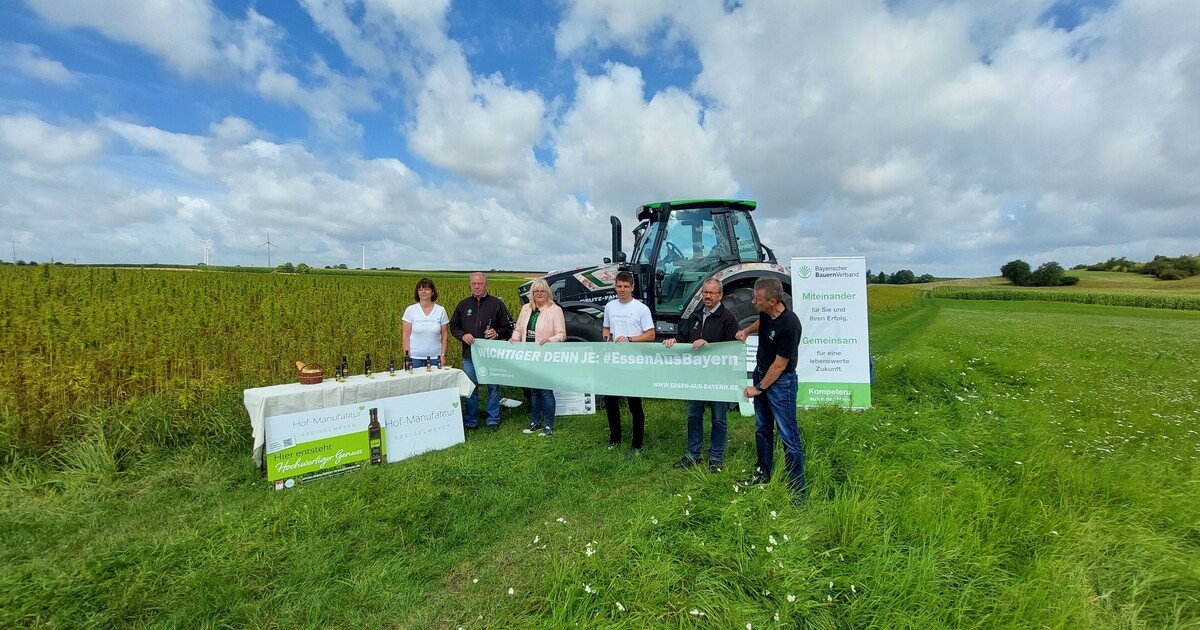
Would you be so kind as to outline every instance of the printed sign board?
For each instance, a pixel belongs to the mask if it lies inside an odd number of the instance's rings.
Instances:
[[[387,462],[396,462],[428,451],[446,448],[465,442],[460,399],[457,387],[376,400],[382,412],[386,427]]]
[[[265,421],[266,441],[265,450],[267,479],[272,482],[281,482],[288,488],[297,481],[304,481],[354,469],[370,461],[372,437],[379,442],[384,439],[382,427],[378,436],[372,436],[369,428],[371,408],[377,408],[374,402],[365,402],[267,417]]]
[[[396,462],[427,451],[445,448],[464,441],[460,398],[458,388],[446,388],[338,406],[265,417],[265,458],[267,477],[277,489],[290,488],[295,484],[359,468],[364,465]],[[371,425],[372,411],[378,423],[373,430]]]
[[[797,374],[799,385],[797,404],[805,407],[831,404],[859,409],[871,407],[869,338],[868,330],[865,257],[817,257],[791,259],[793,305],[803,329],[798,355]]]
[[[596,412],[595,401],[595,396],[590,393],[560,391],[554,390],[555,402],[555,416],[582,415],[590,415]]]

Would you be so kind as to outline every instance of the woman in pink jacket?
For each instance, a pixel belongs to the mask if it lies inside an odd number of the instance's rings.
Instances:
[[[561,307],[555,304],[548,285],[544,279],[538,279],[531,287],[531,301],[522,307],[511,340],[513,342],[532,342],[542,345],[549,342],[560,342],[566,339],[565,319]],[[530,389],[532,421],[524,433],[531,434],[541,430],[541,436],[551,436],[553,432],[556,401],[552,390]]]

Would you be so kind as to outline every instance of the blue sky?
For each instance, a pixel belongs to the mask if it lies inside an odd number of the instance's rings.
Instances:
[[[952,276],[994,275],[1010,259],[1071,264],[1200,252],[1200,16],[1191,0],[1012,0],[1004,3],[924,0],[698,0],[594,1],[304,0],[249,3],[230,0],[25,0],[0,4],[0,235],[22,260],[195,263],[209,239],[212,264],[265,265],[265,235],[278,245],[271,258],[315,265],[358,264],[365,240],[368,267],[549,269],[596,263],[607,251],[608,215],[617,214],[631,228],[636,205],[661,199],[729,196],[756,199],[759,229],[780,256],[864,255],[872,269]]]

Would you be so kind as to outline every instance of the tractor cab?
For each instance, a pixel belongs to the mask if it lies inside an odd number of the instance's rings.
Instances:
[[[604,259],[604,265],[550,273],[545,276],[555,300],[565,312],[568,340],[599,341],[604,304],[615,297],[614,282],[618,271],[630,271],[635,277],[635,296],[651,309],[659,337],[675,335],[680,322],[699,306],[701,285],[710,278],[718,280],[724,288],[723,304],[731,310],[744,327],[758,317],[752,303],[754,281],[761,277],[777,277],[790,291],[790,280],[786,269],[779,265],[773,252],[759,240],[751,215],[757,204],[752,201],[715,199],[651,203],[640,207],[636,215],[639,223],[633,231],[635,240],[630,257],[622,250],[622,222],[615,216],[609,218],[612,229],[611,256]],[[521,303],[528,302],[530,282],[517,290]]]
[[[773,253],[761,246],[749,214],[757,205],[753,202],[714,200],[648,204],[640,208],[637,217],[641,223],[634,231],[636,240],[629,269],[639,280],[640,297],[659,315],[677,319],[690,312],[697,302],[701,284],[718,272],[742,263],[775,262]]]

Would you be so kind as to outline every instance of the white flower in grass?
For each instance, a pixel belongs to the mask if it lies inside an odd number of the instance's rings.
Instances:
[[[733,491],[736,493],[740,491],[738,486],[736,484],[731,487],[733,487]]]
[[[658,523],[658,519],[655,517],[651,517],[651,523],[657,525]]]
[[[619,611],[624,612],[626,611],[625,607],[618,601],[617,603],[616,601],[616,606]]]
[[[833,589],[834,585],[833,581],[829,582],[828,587],[829,589]]]
[[[786,534],[783,535],[784,541],[789,541],[790,539],[788,535]]]
[[[850,585],[852,593],[855,593],[856,595],[857,591],[856,588],[854,584],[852,584]]]
[[[788,594],[787,597],[787,601],[790,603],[794,603],[796,600],[796,596],[793,594]]]
[[[771,510],[770,515],[773,520],[777,518],[777,513],[776,511],[772,511]]]
[[[562,524],[566,524],[567,520],[563,517],[558,517],[555,521]]]
[[[765,548],[768,553],[772,553],[774,548],[771,546],[766,546]]]
[[[590,584],[584,584],[585,592],[590,594],[594,594],[597,592],[592,589],[592,588]]]
[[[690,516],[690,510],[686,510],[685,508],[685,516]]]
[[[689,502],[692,501],[692,496],[688,494],[687,499]]]
[[[1059,534],[1060,533],[1056,530],[1053,530],[1049,533],[1052,535],[1058,536]]]
[[[827,595],[827,602],[832,603],[833,599],[831,595]]]
[[[775,612],[773,617],[774,621],[778,622],[780,619],[779,613]]]
[[[508,595],[512,596],[513,594],[514,596],[515,592],[514,588],[510,587],[508,590]]]
[[[746,629],[749,630],[754,630],[752,629],[752,625],[751,623],[747,623],[746,625]]]
[[[768,540],[769,541],[771,545],[777,545],[777,541],[773,535],[769,535]]]
[[[697,610],[699,609],[693,609],[688,613],[694,616],[705,617],[706,615],[707,614],[702,611]]]
[[[1014,463],[1017,465],[1022,465],[1022,462],[1020,461],[1015,461]]]
[[[533,540],[533,544],[537,544],[538,543],[540,539],[540,535],[535,535],[535,537]]]
[[[477,584],[479,581],[478,577],[473,579],[473,584]]]

